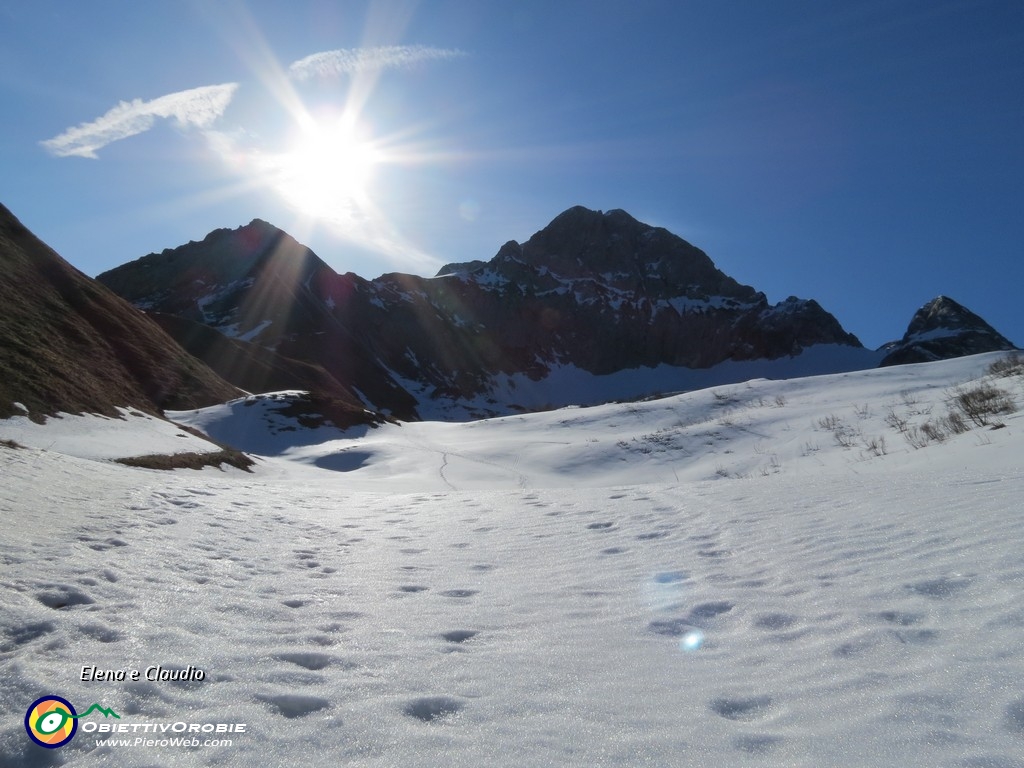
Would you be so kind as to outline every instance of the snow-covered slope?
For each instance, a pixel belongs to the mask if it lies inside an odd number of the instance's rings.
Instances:
[[[983,380],[984,368],[1000,355],[986,355],[942,362],[778,381],[759,379],[644,402],[566,409],[465,423],[418,422],[356,430],[306,429],[273,413],[275,399],[263,397],[200,410],[172,413],[173,418],[247,451],[283,457],[306,467],[341,471],[346,489],[420,491],[570,487],[753,478],[777,474],[816,475],[825,470],[861,474],[929,466],[952,445],[968,444],[992,454],[985,462],[1019,458],[1003,449],[1013,430],[975,430],[953,435],[941,425],[948,411],[947,401],[957,386]],[[1020,396],[1016,378],[1009,379],[1010,392]]]
[[[243,766],[322,764],[365,766],[701,766],[1020,766],[1024,752],[1024,601],[1024,529],[1020,524],[1024,422],[1018,413],[1000,413],[958,435],[943,430],[951,397],[989,383],[1024,405],[1021,375],[985,379],[991,356],[791,381],[755,381],[644,403],[576,409],[472,423],[387,426],[334,442],[281,447],[252,474],[211,470],[159,473],[41,450],[0,448],[3,568],[0,572],[0,765]],[[129,731],[140,724],[246,723],[245,733],[203,735],[231,739],[230,746],[98,745],[92,726],[114,721],[90,714],[69,746],[47,751],[30,743],[22,724],[28,704],[49,693],[64,696],[82,712],[94,702],[118,712],[128,740],[167,737]],[[105,669],[202,668],[204,681],[85,682],[82,666]],[[200,412],[192,422],[238,428],[244,421]]]
[[[187,431],[166,420],[157,418],[133,409],[120,408],[118,419],[95,414],[62,414],[47,418],[42,425],[23,415],[0,421],[0,440],[8,440],[22,446],[80,458],[100,460],[126,458],[152,454],[213,453],[221,450],[220,446]]]

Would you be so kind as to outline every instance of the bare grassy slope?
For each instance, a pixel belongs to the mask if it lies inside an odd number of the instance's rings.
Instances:
[[[0,208],[0,419],[21,412],[12,404],[21,402],[35,418],[63,411],[115,414],[115,406],[132,406],[155,414],[167,409],[183,409],[209,405],[238,396],[238,391],[186,352],[150,319],[100,284],[79,272],[25,228],[4,206]]]

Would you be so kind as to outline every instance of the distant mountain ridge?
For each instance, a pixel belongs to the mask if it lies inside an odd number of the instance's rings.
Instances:
[[[237,385],[253,390],[260,383],[326,390],[355,410],[366,408],[398,419],[487,417],[554,406],[634,398],[719,380],[693,376],[728,364],[736,377],[808,375],[915,361],[1012,347],[1002,336],[981,334],[975,321],[946,322],[948,333],[924,337],[918,317],[904,338],[878,351],[867,350],[814,300],[792,297],[772,306],[762,293],[722,273],[704,252],[665,229],[643,224],[622,210],[602,212],[574,206],[523,243],[508,241],[491,260],[447,264],[433,279],[391,272],[371,281],[350,273],[340,275],[284,231],[258,219],[238,229],[213,231],[202,240],[150,255],[101,274],[97,279],[154,317],[191,351]],[[195,343],[196,327],[204,326],[230,339],[230,353],[224,343]],[[964,317],[944,304],[940,317]],[[246,347],[263,362],[243,362]],[[182,323],[197,325],[185,334]]]
[[[643,224],[621,210],[603,212],[577,207],[567,210],[523,244],[507,242],[490,261],[446,265],[434,279],[394,273],[370,281],[353,274],[338,275],[317,256],[282,231],[258,219],[236,230],[217,230],[204,239],[123,265],[96,278],[139,307],[201,323],[236,339],[250,341],[281,356],[323,368],[343,390],[359,397],[366,406],[408,420],[443,411],[460,418],[503,414],[536,407],[521,402],[523,390],[565,369],[596,377],[667,366],[683,369],[706,369],[726,361],[779,360],[825,344],[860,353],[858,368],[868,359],[860,342],[814,301],[792,297],[774,306],[759,292],[720,272],[704,252],[664,229]],[[571,404],[582,394],[549,389],[549,405]]]
[[[425,418],[464,420],[568,405],[627,400],[763,377],[785,378],[947,358],[1014,347],[979,317],[945,296],[919,309],[902,340],[868,351],[815,301],[794,298],[770,306],[763,294],[723,274],[703,252],[666,230],[643,224],[622,211],[567,210],[523,244],[508,241],[491,260],[447,265],[433,279],[394,273],[369,281],[351,273],[340,275],[286,233],[265,222],[211,232],[203,240],[141,258],[91,280],[68,264],[0,207],[0,406],[0,418],[27,412],[35,418],[62,411],[112,414],[125,405],[155,413],[219,403],[245,391],[308,390],[314,395],[283,400],[285,410],[310,424],[332,422],[338,427]],[[135,308],[113,294],[100,281],[132,302]]]

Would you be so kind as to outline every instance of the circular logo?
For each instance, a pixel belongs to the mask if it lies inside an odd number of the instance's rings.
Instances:
[[[52,695],[39,698],[28,708],[25,718],[25,728],[30,738],[38,745],[51,749],[61,747],[72,739],[77,730],[78,724],[74,707],[66,699]]]

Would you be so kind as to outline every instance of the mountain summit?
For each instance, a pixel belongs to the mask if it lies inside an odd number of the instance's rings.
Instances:
[[[222,334],[325,371],[337,386],[370,408],[402,419],[479,417],[615,397],[633,397],[668,388],[685,389],[685,376],[674,379],[670,372],[712,368],[724,362],[780,360],[798,356],[812,347],[840,347],[864,358],[861,343],[813,300],[792,298],[771,306],[763,294],[723,274],[705,253],[667,230],[642,223],[620,209],[603,212],[574,206],[522,244],[508,241],[491,260],[447,265],[433,278],[389,273],[371,281],[352,274],[340,275],[285,233],[259,220],[237,230],[217,230],[203,240],[147,256],[97,278],[140,308],[215,328]],[[627,389],[603,388],[601,397],[586,391],[578,383],[630,373]]]
[[[604,213],[577,206],[564,212],[522,245],[510,240],[490,263],[474,262],[468,265],[447,265],[438,275],[479,272],[489,267],[511,279],[514,275],[524,284],[534,283],[537,288],[552,287],[555,280],[597,282],[609,289],[657,299],[669,299],[677,297],[681,288],[690,294],[717,296],[737,302],[756,302],[760,297],[753,288],[741,285],[717,269],[705,253],[667,230],[643,224],[621,209]]]
[[[923,305],[914,315],[903,338],[884,347],[887,353],[880,365],[884,366],[933,361],[993,351],[1012,350],[1016,347],[979,316],[949,297],[940,296]]]

